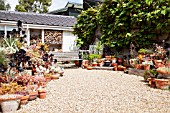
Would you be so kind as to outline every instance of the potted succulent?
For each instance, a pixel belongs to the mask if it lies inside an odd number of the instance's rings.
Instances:
[[[60,75],[59,73],[61,69],[59,66],[54,66],[56,65],[50,67],[50,69],[51,73],[52,71],[51,79],[59,79]]]
[[[41,87],[38,89],[39,98],[42,99],[46,98],[46,89],[45,89]]]
[[[7,84],[5,84],[1,83],[0,92],[1,96],[0,94],[0,102],[2,110],[3,113],[14,112],[18,109],[20,102],[21,97],[22,99],[22,95],[16,94],[15,93],[23,90],[24,88],[20,85],[16,84],[18,83],[13,83],[11,82]]]
[[[170,80],[166,79],[155,79],[156,87],[159,89],[169,89],[170,85]]]

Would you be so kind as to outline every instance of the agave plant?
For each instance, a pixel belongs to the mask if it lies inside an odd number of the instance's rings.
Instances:
[[[18,48],[16,44],[17,40],[13,38],[9,37],[11,38],[3,38],[4,44],[3,42],[3,47],[7,47],[6,48],[5,52],[9,54],[14,53],[19,50],[18,49]]]

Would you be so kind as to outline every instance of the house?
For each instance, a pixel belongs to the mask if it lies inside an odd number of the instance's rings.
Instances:
[[[77,37],[76,36],[72,34],[73,28],[72,28],[76,23],[76,18],[73,16],[54,15],[50,14],[46,14],[28,13],[23,12],[7,11],[0,11],[0,33],[1,37],[3,34],[5,37],[9,34],[10,34],[12,30],[16,29],[17,30],[18,28],[17,23],[19,19],[22,23],[22,29],[25,30],[27,43],[29,45],[33,43],[38,42],[46,43],[50,45],[50,49],[57,49],[61,51],[66,52],[73,51],[76,47],[75,41]]]
[[[96,6],[102,3],[103,0],[83,0],[83,9],[86,10],[91,7]]]
[[[55,10],[50,12],[49,13],[49,14],[60,15],[64,15],[77,17],[81,12],[83,9],[83,4],[76,3],[72,2],[68,2],[64,8]]]
[[[71,2],[68,2],[64,8],[59,9],[49,12],[49,14],[60,15],[64,15],[77,17],[83,10],[86,10],[91,7],[96,6],[97,6],[97,5],[102,3],[102,0],[83,0],[83,4]]]

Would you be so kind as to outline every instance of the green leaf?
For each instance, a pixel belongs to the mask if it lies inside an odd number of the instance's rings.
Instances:
[[[161,14],[166,15],[166,10],[162,10],[161,13]]]

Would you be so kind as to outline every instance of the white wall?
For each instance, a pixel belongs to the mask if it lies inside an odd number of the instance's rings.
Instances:
[[[77,37],[76,35],[75,37],[74,33],[73,35],[71,31],[63,31],[63,43],[62,48],[63,52],[66,52],[73,51],[73,49],[74,49],[76,45],[75,41]]]

